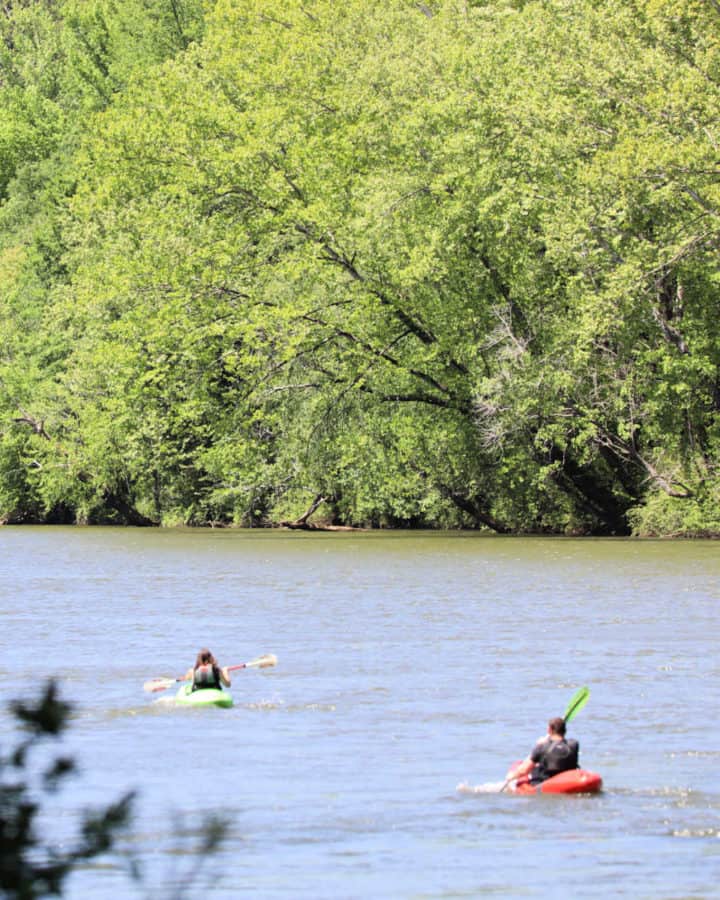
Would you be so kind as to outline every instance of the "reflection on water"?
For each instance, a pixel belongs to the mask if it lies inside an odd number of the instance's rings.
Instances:
[[[14,695],[44,676],[61,675],[64,692],[78,705],[67,742],[84,773],[58,802],[54,828],[68,829],[67,812],[107,801],[134,786],[142,797],[132,847],[155,886],[173,883],[174,861],[189,854],[188,841],[178,843],[174,818],[191,823],[212,809],[232,815],[234,826],[206,889],[214,897],[357,898],[546,897],[551,884],[576,897],[684,898],[717,896],[720,819],[717,626],[720,562],[717,543],[495,538],[467,535],[389,533],[317,535],[260,532],[37,528],[1,528],[0,537],[1,672]],[[570,725],[581,744],[581,764],[603,775],[604,792],[596,797],[520,797],[498,792],[510,762],[525,756],[551,716],[561,714],[578,685],[590,685],[591,699]],[[200,646],[209,645],[224,666],[271,652],[279,657],[277,668],[233,673],[233,709],[178,709],[171,695],[144,695],[141,685],[150,678],[187,669]],[[70,899],[138,896],[121,868],[93,864],[74,878]],[[4,709],[0,716],[0,740],[14,726]]]

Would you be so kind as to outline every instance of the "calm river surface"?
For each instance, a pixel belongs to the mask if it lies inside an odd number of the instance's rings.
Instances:
[[[82,776],[69,783],[47,810],[46,832],[68,847],[78,809],[109,802],[131,787],[140,792],[129,849],[145,868],[145,887],[136,887],[115,859],[99,860],[71,878],[68,898],[169,897],[196,860],[187,852],[202,814],[215,810],[232,817],[231,833],[188,897],[326,900],[337,898],[542,898],[552,897],[705,898],[720,897],[720,657],[718,653],[720,543],[498,538],[468,534],[386,533],[351,534],[0,527],[0,668],[7,698],[32,695],[34,681],[60,675],[63,695],[78,705],[63,745],[81,762]],[[602,774],[606,790],[598,797],[521,797],[456,789],[501,781],[510,763],[526,754],[551,715],[560,715],[577,687],[588,684],[592,696],[569,730],[581,741],[581,764]],[[146,678],[182,674],[206,644],[226,666],[275,652],[277,668],[234,673],[234,709],[185,710],[141,689]],[[0,741],[6,749],[16,728],[4,702],[0,716]]]

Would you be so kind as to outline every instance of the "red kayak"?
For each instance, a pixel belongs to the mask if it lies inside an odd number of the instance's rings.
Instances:
[[[599,774],[579,768],[560,773],[536,785],[531,784],[527,779],[520,779],[514,786],[509,788],[510,792],[525,795],[541,793],[552,794],[589,794],[601,792],[602,786],[602,779]]]

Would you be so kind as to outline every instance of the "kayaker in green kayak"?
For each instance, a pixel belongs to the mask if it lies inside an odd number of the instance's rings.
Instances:
[[[223,685],[228,687],[232,685],[227,667],[220,667],[215,658],[209,649],[204,648],[199,651],[194,667],[188,670],[184,679],[191,682],[193,691],[212,688],[221,689]]]
[[[566,724],[564,719],[560,717],[551,718],[548,724],[548,733],[535,744],[529,756],[510,771],[507,776],[508,781],[523,779],[526,775],[531,784],[538,784],[562,772],[578,768],[579,744],[577,740],[565,738]]]

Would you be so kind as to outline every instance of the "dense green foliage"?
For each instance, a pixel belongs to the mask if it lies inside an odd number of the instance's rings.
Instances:
[[[46,0],[0,7],[0,514],[5,520],[259,525],[300,518],[313,504],[328,523],[488,528],[503,532],[720,534],[720,167],[720,5],[714,0],[537,0],[530,2],[263,0]]]

